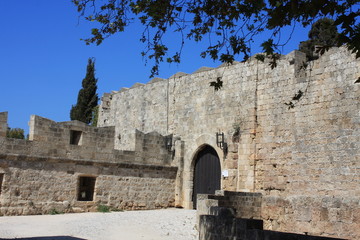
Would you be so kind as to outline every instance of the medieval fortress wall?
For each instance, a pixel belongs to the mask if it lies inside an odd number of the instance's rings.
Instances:
[[[359,60],[355,60],[344,48],[332,50],[318,60],[309,64],[305,72],[294,77],[289,81],[277,79],[275,75],[266,83],[259,85],[259,95],[261,99],[258,106],[258,123],[256,140],[255,179],[255,188],[264,194],[263,218],[268,220],[266,227],[282,231],[293,229],[298,232],[318,233],[322,232],[329,235],[353,239],[359,238],[360,217],[359,213],[360,179],[359,145],[360,133],[359,125],[360,121],[359,109],[360,89],[354,82],[360,75]],[[291,100],[291,96],[299,90],[303,90],[304,95],[294,108],[289,110],[277,103],[280,98],[282,102]]]
[[[195,169],[205,150],[213,156],[215,151],[220,164],[221,176],[221,188],[225,195],[199,199],[198,203],[212,203],[201,209],[205,211],[211,205],[235,208],[238,217],[250,217],[263,219],[265,229],[355,239],[360,239],[360,113],[360,86],[354,83],[360,76],[360,61],[343,48],[333,48],[315,61],[306,63],[304,54],[297,51],[281,57],[274,69],[269,66],[269,60],[262,62],[255,58],[228,66],[224,65],[214,69],[204,67],[191,74],[178,73],[167,79],[156,78],[147,84],[136,84],[131,88],[104,94],[100,108],[98,128],[75,121],[58,123],[38,116],[31,116],[29,140],[6,139],[7,121],[7,112],[0,113],[0,215],[41,214],[54,211],[75,212],[94,210],[98,205],[106,205],[120,209],[149,209],[178,206],[192,209],[196,192],[194,183],[196,179]],[[217,92],[210,86],[209,82],[223,80],[223,87]],[[216,135],[224,132],[226,148],[217,144]],[[229,193],[228,191],[249,193]]]
[[[114,127],[95,128],[77,121],[57,123],[48,119],[37,116],[31,116],[29,140],[5,138],[7,126],[7,113],[0,113],[0,215],[18,215],[39,214],[59,212],[73,212],[94,211],[100,205],[106,205],[116,209],[151,209],[175,206],[175,192],[174,194],[177,167],[171,165],[171,157],[164,145],[164,137],[157,133],[145,134],[137,131],[135,142],[141,152],[114,150]]]
[[[360,76],[360,62],[344,48],[333,48],[315,61],[306,63],[304,54],[296,51],[281,57],[276,68],[271,69],[268,62],[261,62],[253,58],[246,62],[212,69],[202,68],[192,74],[178,73],[168,79],[155,79],[147,84],[137,84],[129,88],[103,95],[98,126],[115,126],[115,148],[119,150],[134,150],[134,128],[146,133],[156,131],[163,135],[174,135],[174,144],[182,144],[180,156],[183,162],[178,171],[181,181],[177,181],[180,201],[184,207],[192,207],[194,167],[197,153],[206,145],[213,147],[219,155],[222,173],[222,190],[260,192],[263,200],[261,213],[267,229],[356,239],[360,237],[360,163],[359,159],[360,87],[353,82]],[[216,145],[216,132],[224,132],[228,148],[226,152]],[[219,79],[224,81],[222,89],[217,92],[208,83]],[[299,90],[302,95],[299,101],[295,100]]]

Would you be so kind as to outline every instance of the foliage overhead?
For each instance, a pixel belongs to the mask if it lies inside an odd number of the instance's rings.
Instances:
[[[327,50],[331,47],[337,46],[338,42],[338,38],[339,34],[333,20],[328,18],[324,18],[319,20],[312,25],[311,29],[308,34],[309,40],[300,43],[299,50],[307,54],[306,55],[308,60],[312,60],[317,58],[317,53],[323,54]]]
[[[6,137],[9,138],[21,139],[25,139],[24,130],[25,129],[17,128],[12,128],[8,127],[6,134]]]
[[[138,21],[145,27],[140,40],[146,44],[145,50],[142,55],[154,60],[154,65],[151,71],[151,77],[158,74],[160,61],[180,62],[181,51],[186,39],[198,42],[208,38],[209,46],[201,53],[201,57],[208,57],[225,62],[231,63],[237,55],[242,55],[245,61],[251,54],[251,44],[257,36],[267,30],[271,32],[270,37],[261,44],[264,52],[268,55],[278,52],[279,47],[283,46],[292,37],[290,32],[285,41],[281,36],[281,30],[287,26],[294,27],[298,24],[305,26],[310,25],[319,19],[326,17],[334,20],[334,24],[339,30],[338,45],[347,44],[348,48],[360,56],[360,28],[358,24],[359,10],[359,0],[197,0],[80,0],[72,0],[81,16],[89,21],[98,23],[97,27],[92,29],[92,36],[84,40],[88,44],[94,43],[98,45],[102,43],[104,39],[118,32],[122,32],[131,24]],[[169,32],[178,32],[181,42],[178,50],[170,53],[163,37]]]
[[[79,90],[78,97],[76,105],[73,105],[70,111],[70,120],[78,120],[83,122],[87,124],[91,123],[93,119],[93,112],[95,108],[98,104],[97,85],[97,80],[95,77],[95,61],[91,58],[89,58],[88,61],[87,69],[85,78],[82,81],[82,89]]]

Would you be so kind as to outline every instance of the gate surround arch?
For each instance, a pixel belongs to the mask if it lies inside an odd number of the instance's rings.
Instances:
[[[191,141],[186,143],[187,148],[185,151],[184,160],[183,186],[183,201],[182,199],[183,204],[182,206],[188,209],[193,209],[193,189],[194,171],[198,153],[202,150],[207,146],[209,146],[215,150],[219,159],[221,169],[223,169],[224,159],[224,154],[222,149],[218,148],[216,144],[216,134],[204,134]]]
[[[209,145],[204,145],[197,153],[194,159],[193,184],[193,191],[192,198],[193,208],[196,209],[197,199],[197,194],[215,194],[215,191],[221,189],[221,169],[220,160],[217,154],[216,150]]]

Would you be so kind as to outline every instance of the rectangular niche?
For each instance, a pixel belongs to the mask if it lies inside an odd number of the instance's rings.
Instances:
[[[96,177],[80,176],[82,177],[79,177],[78,196],[78,201],[93,201],[95,187]]]
[[[82,141],[82,131],[80,131],[70,130],[70,144],[73,145],[81,145]]]

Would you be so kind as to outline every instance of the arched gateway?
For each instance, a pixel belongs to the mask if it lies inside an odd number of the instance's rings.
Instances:
[[[219,190],[221,186],[221,170],[219,158],[215,150],[211,147],[207,145],[203,149],[199,151],[196,157],[194,169],[193,190],[193,194],[192,198],[193,204],[193,208],[196,209],[196,198],[197,194],[214,194],[215,190]]]

